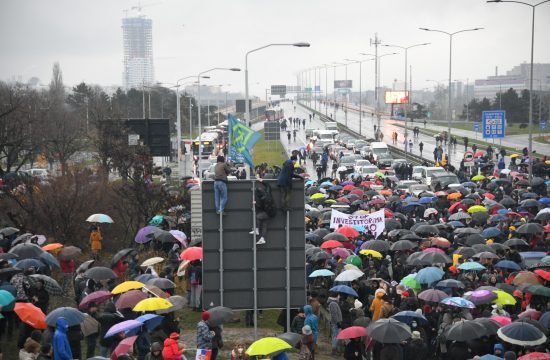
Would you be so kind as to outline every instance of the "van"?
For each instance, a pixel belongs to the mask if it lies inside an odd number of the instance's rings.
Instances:
[[[337,135],[339,133],[338,126],[337,122],[325,122],[325,128],[327,131],[331,131],[333,135]]]
[[[334,135],[332,131],[326,130],[318,130],[316,133],[318,140],[326,141],[327,142],[334,143]]]
[[[389,156],[390,154],[387,144],[383,142],[372,142],[370,145],[371,151],[376,162],[378,160],[378,156],[382,154],[387,155]]]
[[[444,173],[446,172],[444,168],[440,167],[425,167],[424,169],[420,169],[421,179],[425,184],[430,185],[431,185],[431,180],[432,178],[435,173]]]

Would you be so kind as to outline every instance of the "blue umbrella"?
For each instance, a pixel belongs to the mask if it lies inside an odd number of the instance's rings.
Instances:
[[[127,333],[134,329],[140,328],[143,324],[142,322],[135,320],[126,320],[111,326],[103,338],[107,338],[117,334],[123,332]]]
[[[338,191],[342,190],[343,187],[339,185],[334,185],[330,186],[329,190],[334,191]]]
[[[521,270],[521,268],[516,262],[509,260],[502,260],[495,264],[496,269],[497,268],[500,268],[512,270]]]
[[[51,268],[53,268],[60,269],[60,265],[58,260],[52,254],[48,252],[43,252],[45,253],[40,254],[39,259],[46,264]]]
[[[502,234],[502,233],[498,228],[494,227],[490,227],[485,229],[484,229],[481,234],[483,237],[488,238],[493,238],[498,236]]]
[[[542,315],[538,321],[539,321],[539,323],[546,327],[548,330],[550,327],[550,311],[547,311]]]
[[[346,294],[357,298],[358,296],[357,292],[352,288],[348,286],[344,285],[337,285],[330,289],[329,291],[334,292]]]
[[[150,274],[142,274],[137,276],[133,279],[136,281],[140,281],[139,282],[145,283],[152,279],[157,278],[157,276]]]
[[[448,224],[455,228],[460,228],[465,226],[465,224],[459,221],[450,221]]]
[[[39,260],[30,258],[32,259],[26,259],[19,261],[14,266],[20,269],[27,269],[32,267],[39,268],[46,267],[46,264],[45,264]]]
[[[352,227],[359,232],[364,232],[366,231],[365,227],[364,227],[360,225],[353,225]]]
[[[497,212],[497,214],[505,215],[509,213],[510,211],[507,209],[499,209]]]
[[[324,187],[330,187],[334,185],[331,182],[327,181],[324,182],[320,184],[322,185],[319,186]]]
[[[503,359],[499,357],[491,354],[485,354],[478,359],[483,360],[501,360]]]
[[[474,270],[482,270],[486,269],[485,266],[482,265],[476,262],[467,262],[460,264],[457,269],[469,271]]]
[[[145,314],[136,318],[135,320],[140,322],[144,324],[148,332],[152,331],[161,324],[164,318],[165,317],[160,315],[154,314]],[[136,335],[138,330],[137,328],[133,330],[128,331],[128,335]]]
[[[450,306],[464,308],[470,308],[472,309],[476,307],[472,302],[463,298],[459,297],[450,297],[444,299],[439,302],[441,303]]]
[[[550,198],[548,197],[543,197],[545,198],[541,198],[538,200],[541,204],[545,204],[550,203]]]
[[[495,222],[506,221],[507,219],[507,217],[503,214],[498,214],[498,213],[496,214],[491,216],[490,218],[491,222]]]
[[[442,279],[444,273],[440,268],[434,267],[427,267],[422,269],[416,274],[415,279],[418,283],[423,284],[431,284]]]
[[[332,271],[325,269],[320,269],[312,272],[308,277],[312,278],[315,277],[329,277],[335,275]]]
[[[311,185],[315,183],[316,182],[312,180],[308,180],[305,184],[306,186]]]
[[[390,317],[404,323],[405,323],[409,325],[414,321],[415,321],[421,324],[427,324],[428,320],[421,314],[417,313],[414,311],[402,311]]]
[[[6,307],[8,305],[12,303],[16,300],[14,296],[9,292],[5,290],[0,290],[0,304],[2,307]]]
[[[423,197],[421,198],[420,198],[418,202],[420,203],[418,204],[427,204],[433,202],[435,198],[431,197]]]
[[[73,326],[78,325],[84,321],[85,317],[83,313],[76,309],[71,307],[61,307],[56,309],[49,313],[46,317],[46,321],[47,325],[55,327],[57,322],[58,318],[62,317],[66,319],[69,326]]]
[[[465,182],[461,184],[462,186],[467,187],[476,187],[476,184],[472,182]]]

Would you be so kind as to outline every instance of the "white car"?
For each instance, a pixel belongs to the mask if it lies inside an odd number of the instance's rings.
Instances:
[[[370,161],[362,159],[355,161],[354,172],[360,173],[360,168],[363,168],[361,167],[366,166],[371,165]]]
[[[364,177],[366,178],[370,178],[374,177],[374,174],[379,171],[378,167],[374,165],[367,165],[369,166],[364,166],[360,168],[358,172]]]
[[[30,176],[38,178],[42,180],[45,180],[49,178],[50,177],[50,173],[48,169],[38,168],[34,168],[32,169],[31,169],[24,171],[30,175]]]
[[[420,181],[422,180],[422,171],[427,167],[423,166],[413,166],[412,177],[412,179]]]
[[[431,181],[434,174],[442,173],[446,172],[444,168],[438,167],[427,167],[422,170],[421,171],[421,181],[427,185],[431,185]]]

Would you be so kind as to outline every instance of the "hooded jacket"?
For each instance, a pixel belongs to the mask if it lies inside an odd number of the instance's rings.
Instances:
[[[375,297],[372,302],[370,308],[370,309],[372,316],[372,321],[375,321],[379,319],[381,315],[381,310],[383,303],[383,302],[382,298],[385,292],[381,289],[377,289],[375,293]]]
[[[150,352],[145,356],[145,360],[163,360],[163,356],[162,353],[163,347],[160,343],[156,342],[154,342],[151,346],[151,352]],[[152,353],[156,351],[159,351],[159,355],[157,356],[156,356]]]
[[[330,315],[331,324],[335,324],[334,325],[338,324],[343,321],[342,320],[342,313],[340,307],[338,303],[338,298],[329,297],[328,300],[328,308]]]
[[[304,326],[309,325],[312,331],[313,338],[315,343],[317,342],[318,330],[318,320],[317,316],[313,314],[313,310],[311,306],[307,304],[304,308],[305,317]]]
[[[54,334],[53,341],[54,360],[72,360],[73,358],[67,335],[68,327],[68,321],[62,317],[57,320],[56,325],[56,330]]]
[[[114,325],[124,320],[125,319],[117,314],[115,306],[112,302],[108,302],[105,306],[104,311],[98,318],[100,325],[100,334],[99,332],[100,345],[105,347],[109,347],[112,345],[114,337],[105,338],[105,335],[110,328]]]
[[[162,352],[163,359],[168,360],[177,360],[181,359],[181,354],[182,356],[183,351],[179,349],[178,341],[176,339],[168,338],[164,341],[164,348]]]

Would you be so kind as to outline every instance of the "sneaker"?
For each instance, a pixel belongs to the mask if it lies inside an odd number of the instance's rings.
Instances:
[[[259,235],[259,229],[255,229],[255,234],[258,235]],[[250,231],[252,232],[249,232],[250,235],[254,235],[254,230]]]
[[[266,243],[265,239],[263,238],[265,237],[261,237],[257,242],[256,244],[258,245],[262,245]]]

